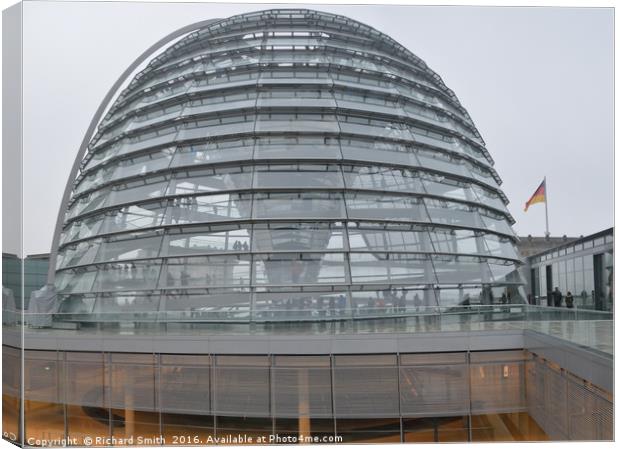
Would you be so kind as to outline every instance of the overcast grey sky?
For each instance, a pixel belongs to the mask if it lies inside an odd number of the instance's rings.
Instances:
[[[554,235],[585,235],[613,226],[613,11],[609,8],[540,8],[298,5],[345,15],[387,33],[425,61],[453,89],[483,135],[503,182],[503,189],[510,200],[509,209],[517,221],[514,227],[519,235],[544,234],[544,204],[535,205],[525,214],[522,207],[545,175],[548,183],[550,232]],[[73,160],[93,114],[110,86],[129,64],[151,44],[177,28],[196,21],[287,5],[172,3],[64,3],[31,1],[24,4],[24,254],[49,252],[58,208]]]

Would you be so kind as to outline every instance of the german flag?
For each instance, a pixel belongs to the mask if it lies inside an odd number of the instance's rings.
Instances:
[[[524,212],[526,212],[531,205],[542,202],[546,202],[546,179],[544,179],[528,201],[525,204]]]

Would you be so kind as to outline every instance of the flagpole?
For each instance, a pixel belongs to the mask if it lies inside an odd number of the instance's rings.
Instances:
[[[550,235],[549,230],[548,211],[547,202],[548,204],[548,187],[546,183],[546,176],[544,177],[545,191],[545,207],[546,227],[546,231],[545,235],[548,239]]]

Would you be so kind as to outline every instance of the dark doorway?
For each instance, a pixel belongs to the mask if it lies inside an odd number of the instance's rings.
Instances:
[[[553,285],[552,266],[550,265],[546,265],[546,282],[547,306],[552,306],[552,297],[551,293],[553,290]]]
[[[594,304],[596,310],[603,310],[604,280],[603,254],[598,254],[593,256],[594,280],[594,296],[593,300]]]

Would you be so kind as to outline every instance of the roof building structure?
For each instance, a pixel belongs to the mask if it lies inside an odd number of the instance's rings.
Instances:
[[[579,239],[584,237],[583,236],[577,237],[567,237],[566,235],[558,237],[544,236],[539,237],[537,236],[528,235],[526,236],[520,236],[516,246],[519,254],[522,259],[557,247],[561,245],[569,243]]]
[[[552,305],[551,292],[557,287],[564,297],[569,293],[574,297],[573,304],[574,308],[613,311],[613,287],[613,227],[594,234],[576,239],[570,239],[559,245],[531,255],[525,259],[524,272],[528,283],[527,290],[536,303],[540,305]]]
[[[492,158],[472,120],[455,95],[424,62],[385,34],[346,17],[303,9],[274,9],[192,24],[162,39],[136,60],[113,87],[96,114],[69,177],[52,246],[48,285],[56,294],[49,321],[34,319],[41,309],[32,309],[24,318],[24,369],[21,373],[19,334],[7,329],[2,353],[5,365],[6,429],[27,445],[38,439],[99,437],[103,446],[130,442],[200,445],[244,435],[246,443],[273,443],[286,436],[289,442],[412,442],[612,439],[613,431],[609,312],[588,311],[580,318],[560,310],[551,315],[527,304],[512,218]],[[25,398],[20,417],[9,411],[23,374]],[[583,337],[594,325],[602,338],[594,342]],[[133,76],[119,95],[115,89]]]

